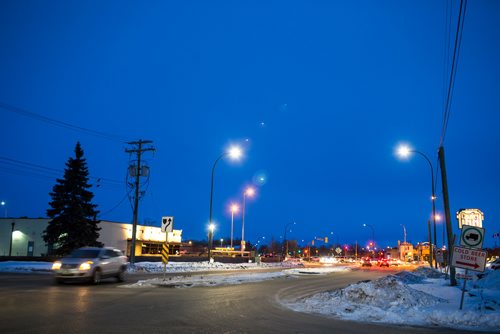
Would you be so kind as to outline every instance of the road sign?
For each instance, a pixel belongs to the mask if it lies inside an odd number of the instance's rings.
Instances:
[[[436,258],[436,262],[437,262],[441,264],[445,263],[444,262],[444,260],[443,251],[441,249],[437,249],[435,254]]]
[[[485,268],[487,252],[480,250],[454,246],[453,248],[452,261],[451,265],[460,268],[466,269],[483,272]]]
[[[479,227],[474,226],[462,225],[462,230],[460,240],[460,245],[465,247],[474,248],[482,248],[484,237],[484,229]]]
[[[460,209],[457,213],[456,217],[459,223],[459,227],[461,230],[463,225],[467,225],[479,227],[482,227],[482,222],[484,219],[484,214],[478,209]]]
[[[472,280],[473,278],[474,277],[470,274],[466,274],[458,273],[457,272],[456,277],[460,279]]]
[[[340,254],[342,251],[342,249],[338,247],[334,250],[338,253],[336,254]]]
[[[164,216],[166,217],[162,217],[161,230],[163,232],[171,232],[173,231],[173,227],[174,217],[170,216]]]
[[[168,263],[169,253],[169,248],[168,244],[164,243],[162,246],[161,257],[162,255],[162,262],[163,264],[167,264]]]

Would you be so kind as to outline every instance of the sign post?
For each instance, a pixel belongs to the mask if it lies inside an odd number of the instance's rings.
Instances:
[[[163,279],[165,282],[166,278],[166,267],[168,263],[169,253],[168,234],[169,232],[173,232],[173,225],[174,217],[170,216],[165,216],[167,217],[162,217],[161,227],[161,231],[165,233],[165,242],[162,246],[161,257],[162,255],[162,262],[164,265],[164,272]]]
[[[474,225],[461,225],[462,232],[460,238],[460,245],[465,247],[454,246],[452,260],[452,265],[456,267],[465,269],[465,274],[463,277],[464,280],[459,310],[462,310],[467,280],[469,276],[468,271],[470,270],[483,272],[485,268],[487,253],[481,249],[484,237],[484,229],[477,225],[477,219]],[[481,216],[474,212],[474,217],[479,217]],[[481,213],[478,209],[474,209]]]

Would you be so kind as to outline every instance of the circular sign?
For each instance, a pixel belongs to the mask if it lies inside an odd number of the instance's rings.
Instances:
[[[483,240],[483,234],[482,229],[477,228],[472,226],[466,226],[468,227],[463,227],[462,236],[462,242],[465,246],[472,247],[476,247],[482,244]]]

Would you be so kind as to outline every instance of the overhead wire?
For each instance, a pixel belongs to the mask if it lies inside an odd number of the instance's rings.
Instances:
[[[453,55],[448,86],[446,98],[444,107],[443,116],[443,122],[440,140],[440,146],[442,146],[444,142],[447,128],[450,117],[451,111],[451,106],[458,63],[460,52],[461,43],[463,34],[463,30],[467,5],[467,0],[461,0],[460,5],[456,31],[455,35],[455,39]]]
[[[114,141],[118,141],[122,143],[133,139],[126,137],[114,134],[107,133],[86,128],[74,125],[69,123],[44,116],[30,111],[17,107],[11,105],[0,101],[0,108],[4,110],[37,120],[67,129],[84,133],[94,136]]]
[[[17,174],[22,173],[29,173],[38,175],[43,176],[49,178],[59,178],[65,171],[57,169],[18,160],[1,156],[0,157],[0,168],[8,170],[10,168],[1,165],[6,165],[11,167],[16,167]],[[89,176],[89,179],[94,180],[96,184],[96,187],[100,187],[101,185],[108,186],[122,186],[123,182],[109,178],[93,176]]]

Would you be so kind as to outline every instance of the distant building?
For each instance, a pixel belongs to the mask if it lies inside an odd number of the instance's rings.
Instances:
[[[409,261],[413,261],[414,259],[414,249],[412,244],[407,242],[401,242],[403,243],[399,243],[398,250],[399,248],[399,259],[406,262]]]
[[[48,247],[43,239],[42,235],[48,224],[51,219],[47,218],[0,218],[0,256],[9,256],[9,249],[12,256],[43,256],[47,255]],[[102,242],[106,246],[113,247],[121,250],[128,255],[130,254],[130,249],[132,234],[132,224],[128,223],[113,222],[101,220],[98,225],[101,228],[98,241]],[[165,242],[166,234],[162,232],[160,227],[137,225],[135,255],[160,255],[161,249],[161,245]],[[178,254],[182,240],[182,230],[173,230],[173,232],[169,232],[167,237],[170,245],[170,251],[172,255]]]
[[[418,243],[416,249],[417,255],[419,260],[422,261],[430,261],[430,249],[429,242],[424,242],[422,243]]]

